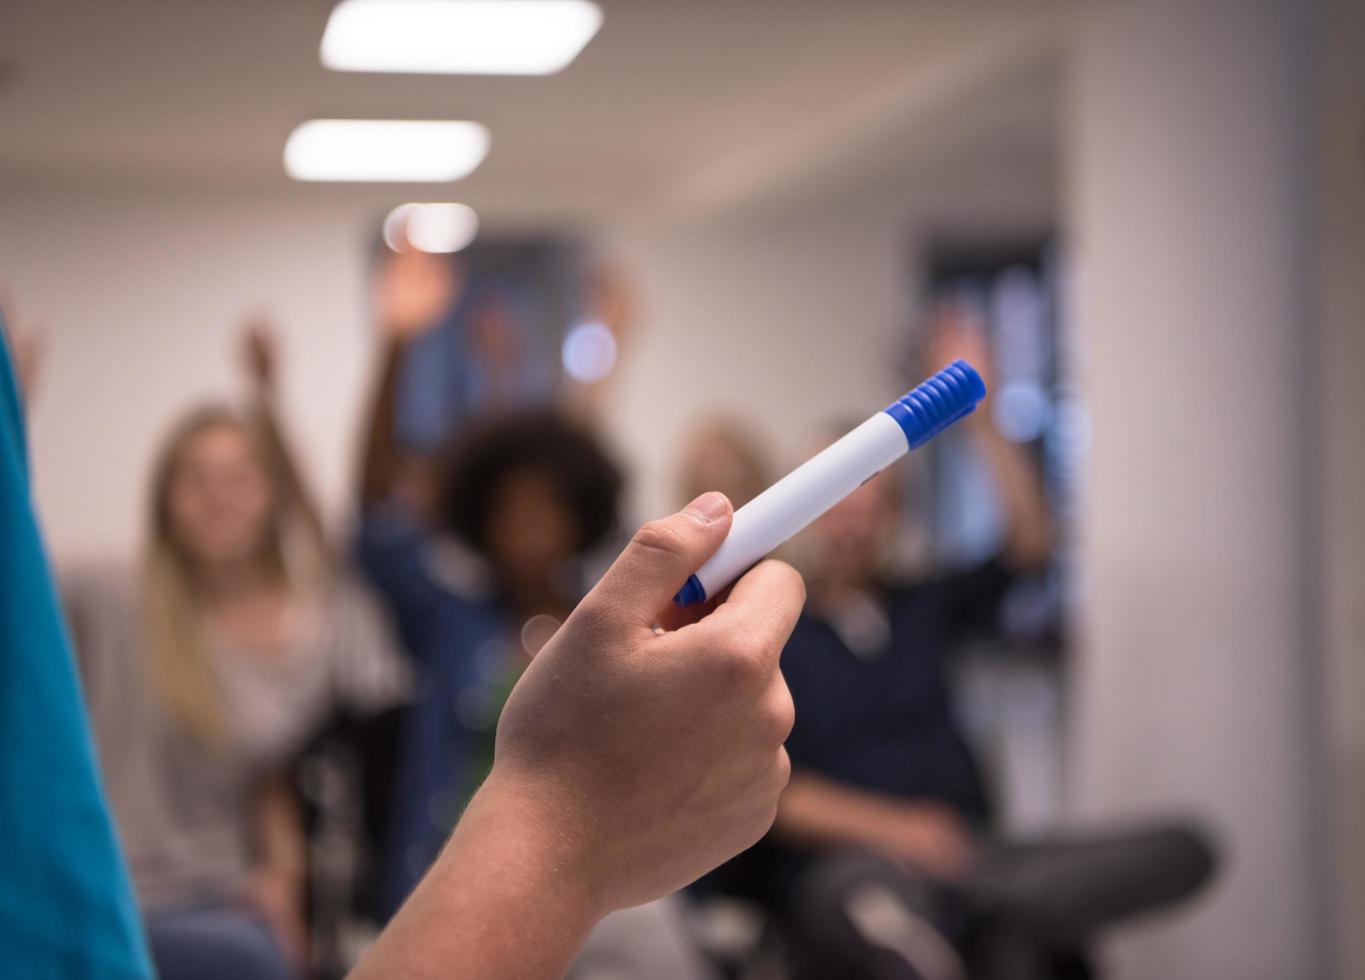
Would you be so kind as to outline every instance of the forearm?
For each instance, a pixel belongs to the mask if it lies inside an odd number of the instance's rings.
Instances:
[[[517,790],[497,782],[496,775],[477,793],[433,867],[352,974],[352,980],[382,977],[532,980],[562,976],[601,914],[591,883],[590,864],[550,821]]]
[[[255,801],[253,819],[257,870],[292,879],[301,885],[306,870],[306,846],[301,809],[295,793],[283,775],[277,775],[269,780],[258,793]]]
[[[335,563],[320,510],[284,435],[273,392],[261,389],[256,394],[251,408],[270,459],[270,465],[277,474],[287,503],[295,508],[321,560],[330,567]]]
[[[973,426],[973,440],[991,470],[1004,510],[1006,534],[1004,553],[1006,561],[1015,568],[1028,569],[1045,564],[1051,555],[1053,540],[1052,520],[1041,482],[1035,468],[1018,444],[1007,441],[984,416]]]
[[[395,431],[398,376],[404,345],[399,339],[391,339],[386,342],[382,356],[380,370],[366,427],[365,448],[361,471],[361,500],[367,504],[386,500],[391,493],[397,462],[397,447]]]
[[[793,773],[787,788],[781,797],[774,826],[774,833],[794,843],[821,846],[854,845],[868,846],[874,843],[890,809],[899,804],[874,793],[836,782],[810,771],[797,769]]]

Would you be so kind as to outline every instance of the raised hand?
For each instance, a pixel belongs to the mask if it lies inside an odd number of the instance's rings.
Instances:
[[[989,390],[993,390],[993,357],[981,318],[964,301],[951,299],[942,301],[935,306],[929,322],[925,350],[927,362],[924,366],[927,373],[932,373],[959,359],[965,360],[972,364],[982,376]]]
[[[433,327],[442,315],[452,307],[463,283],[463,277],[458,267],[449,256],[410,251],[392,254],[383,263],[377,274],[374,285],[377,322],[381,331],[390,338],[399,340],[411,338]]]
[[[257,395],[273,392],[277,376],[278,362],[278,347],[274,328],[263,315],[253,314],[245,322],[242,328],[240,345],[241,363],[248,379]]]

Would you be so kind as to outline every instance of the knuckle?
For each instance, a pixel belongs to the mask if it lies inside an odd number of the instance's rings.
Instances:
[[[792,699],[784,684],[770,709],[772,728],[779,742],[784,742],[790,734],[795,724],[795,707]]]
[[[769,796],[765,795],[753,805],[749,809],[745,819],[743,837],[737,850],[744,850],[754,845],[768,833],[776,819],[778,802],[776,794]]]
[[[755,656],[741,644],[735,642],[720,657],[721,668],[724,672],[727,682],[736,687],[747,689],[757,686],[765,676],[761,659]]]
[[[763,562],[767,574],[772,578],[773,588],[792,593],[796,597],[799,603],[804,603],[806,596],[806,589],[803,576],[791,565],[779,559],[768,559]]]
[[[762,655],[762,644],[752,632],[745,631],[741,633],[737,632],[729,641],[727,652],[731,658],[742,663],[745,667],[756,667]]]
[[[744,635],[741,639],[741,651],[748,657],[754,660],[766,670],[770,670],[777,664],[783,644],[783,637],[778,636],[765,626],[761,629],[756,629]]]
[[[637,530],[632,539],[632,546],[643,551],[675,555],[683,550],[681,538],[678,531],[669,521],[660,519],[646,523]]]
[[[763,671],[765,677],[769,677],[778,670],[785,637],[766,635],[756,639],[749,653]]]
[[[768,637],[761,635],[750,635],[743,638],[736,653],[745,663],[756,680],[766,680],[771,674],[776,664],[775,646]]]
[[[787,786],[790,780],[792,770],[792,766],[789,754],[784,747],[779,747],[776,758],[775,771],[776,780],[779,792]]]

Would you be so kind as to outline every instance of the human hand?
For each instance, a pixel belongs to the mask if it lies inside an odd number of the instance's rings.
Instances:
[[[499,296],[490,296],[471,311],[469,326],[471,346],[499,395],[510,395],[513,381],[525,359],[525,346],[516,315],[507,302]]]
[[[414,251],[391,254],[382,264],[375,281],[376,318],[381,332],[393,339],[407,339],[417,336],[434,326],[440,316],[452,306],[462,284],[462,277],[449,256]]]
[[[962,299],[947,299],[939,302],[932,311],[927,333],[925,352],[927,373],[933,373],[959,359],[968,361],[981,375],[989,390],[993,389],[993,373],[994,359],[980,316]]]
[[[606,266],[599,269],[589,278],[587,292],[587,305],[590,316],[608,327],[617,341],[618,351],[626,346],[638,317],[638,298],[628,279],[620,269],[612,266]]]
[[[306,970],[309,959],[309,936],[305,918],[301,878],[295,871],[258,867],[247,880],[246,903],[259,915],[291,963],[300,970]]]
[[[267,394],[272,393],[277,375],[278,349],[274,328],[262,314],[252,314],[244,323],[241,331],[240,344],[241,364],[250,383],[257,394]]]
[[[654,628],[677,589],[716,549],[729,531],[734,513],[723,495],[709,492],[682,512],[643,526],[603,578],[533,661],[510,696],[497,730],[495,765],[480,796],[500,800],[521,814],[537,814],[555,861],[584,886],[580,898],[599,913],[642,903],[678,889],[758,840],[769,828],[791,768],[783,744],[794,722],[792,700],[777,665],[805,596],[800,576],[782,562],[764,561],[739,580],[728,597],[700,619],[667,632]]]
[[[732,509],[722,495],[709,492],[681,512],[643,527],[599,583],[536,656],[511,694],[498,726],[493,770],[469,805],[437,862],[355,969],[353,978],[458,976],[532,978],[563,975],[585,937],[605,913],[668,894],[755,842],[770,826],[791,768],[782,745],[793,724],[793,703],[778,669],[778,657],[804,600],[804,587],[793,569],[774,561],[761,563],[738,581],[728,597],[697,614],[661,616],[679,585],[717,549],[732,525]],[[655,626],[661,618],[677,627],[669,632]]]
[[[896,802],[881,812],[871,828],[869,843],[891,859],[938,878],[951,879],[959,876],[969,867],[975,856],[975,845],[968,827],[951,807],[937,802],[911,803]]]

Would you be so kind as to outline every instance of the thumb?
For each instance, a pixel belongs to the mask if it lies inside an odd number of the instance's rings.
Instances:
[[[678,513],[643,525],[584,601],[618,620],[650,628],[686,581],[718,548],[729,532],[733,516],[732,506],[724,495],[714,491],[703,494]]]

